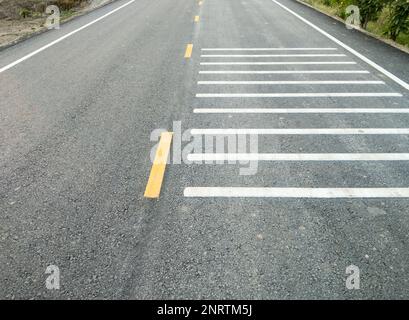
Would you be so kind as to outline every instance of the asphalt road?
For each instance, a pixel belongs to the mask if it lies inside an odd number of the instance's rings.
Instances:
[[[294,1],[277,0],[293,14],[272,0],[204,0],[201,6],[194,0],[137,0],[0,73],[0,298],[111,299],[207,298],[284,299],[384,299],[409,298],[409,160],[395,158],[408,154],[409,134],[395,131],[409,128],[409,94],[404,85],[409,82],[409,55],[354,30]],[[151,167],[150,153],[156,142],[150,138],[157,128],[179,133],[179,127],[187,139],[190,132],[196,137],[212,136],[208,129],[252,129],[258,139],[256,152],[274,158],[258,162],[255,175],[239,174],[250,164],[178,163],[178,134],[174,136],[171,162],[167,167],[159,199],[146,199],[144,193]],[[121,0],[63,25],[61,29],[47,32],[0,52],[0,69],[128,3]],[[346,267],[352,264],[360,268],[360,290],[348,290],[345,285]],[[61,276],[61,289],[49,291],[45,285],[48,265],[58,265]],[[351,154],[370,155],[381,161],[348,160]],[[258,132],[259,129],[303,129],[299,131]],[[283,154],[301,158],[275,161],[274,156]],[[191,58],[184,57],[187,44],[194,44]],[[304,198],[318,189],[322,191],[321,197]],[[315,154],[319,161],[305,161],[306,154]],[[360,190],[367,190],[366,194],[349,197]],[[203,149],[198,145],[194,151],[200,157]],[[313,129],[329,129],[320,135]],[[209,154],[229,152],[211,149]],[[336,159],[325,159],[331,154],[339,154]],[[358,129],[348,135],[343,129]],[[364,129],[373,129],[375,134],[368,134]]]

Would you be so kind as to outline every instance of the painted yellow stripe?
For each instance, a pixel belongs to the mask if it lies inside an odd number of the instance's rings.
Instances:
[[[185,54],[185,58],[190,58],[192,56],[193,44],[188,44],[186,48]]]
[[[195,17],[194,21],[197,22],[199,22],[200,18],[199,16],[195,16]]]
[[[161,135],[160,141],[156,152],[154,162],[152,166],[147,186],[146,187],[144,197],[149,198],[157,198],[159,197],[164,175],[166,166],[167,159],[169,154],[171,143],[173,135],[173,132],[163,132]]]

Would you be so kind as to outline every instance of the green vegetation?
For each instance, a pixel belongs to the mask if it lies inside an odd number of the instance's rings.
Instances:
[[[62,15],[68,15],[73,10],[89,3],[92,0],[2,0],[0,3],[0,19],[10,19],[15,20],[20,19],[33,18],[38,17],[44,14],[46,7],[50,5],[57,5],[61,11]]]
[[[19,10],[19,14],[22,18],[26,18],[30,16],[31,16],[32,12],[31,14],[31,11],[25,8],[23,8]]]
[[[397,42],[398,43],[409,47],[409,0],[301,0],[330,14],[335,15],[345,20],[346,18],[346,8],[350,5],[358,6],[360,10],[361,20],[361,27],[366,30],[379,36],[385,37]]]

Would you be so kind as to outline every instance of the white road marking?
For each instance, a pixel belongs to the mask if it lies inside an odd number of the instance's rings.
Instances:
[[[63,36],[42,47],[11,63],[1,68],[0,69],[0,73],[1,73],[17,65],[26,60],[60,42],[77,33],[78,32],[83,30],[88,27],[105,18],[122,9],[136,1],[137,0],[132,0],[124,4],[102,16],[94,20],[71,32],[70,32]]]
[[[197,154],[188,154],[187,159],[190,161],[409,161],[409,153],[204,153],[199,153]]]
[[[321,114],[352,113],[369,113],[367,114],[376,113],[385,113],[400,114],[409,113],[409,108],[397,108],[393,109],[383,108],[347,108],[343,109],[337,108],[286,108],[282,109],[276,108],[195,108],[194,113],[202,114],[215,113],[235,113],[276,114],[316,114],[314,113]]]
[[[239,187],[189,187],[184,189],[184,197],[244,197],[267,198],[409,198],[409,188],[263,188],[257,187],[253,188]]]
[[[282,129],[278,128],[264,129],[236,129],[231,128],[227,129],[191,129],[191,134],[194,135],[261,135],[405,135],[409,134],[409,128],[313,128],[291,129]]]
[[[203,48],[200,50],[205,51],[335,51],[339,49],[335,48]]]
[[[345,97],[349,98],[358,97],[402,97],[402,94],[396,93],[359,93],[342,92],[338,93],[202,93],[196,94],[196,98],[268,98],[286,98],[309,97]]]
[[[238,71],[227,70],[223,71],[217,70],[212,71],[199,71],[199,74],[368,74],[371,72],[364,70],[309,70],[298,70],[290,71],[282,70],[260,71],[255,70],[249,71],[246,70]]]
[[[347,61],[338,61],[340,62],[332,61],[306,61],[302,62],[201,62],[200,65],[355,65],[356,63],[357,62]]]
[[[212,57],[216,58],[229,57],[252,57],[256,58],[263,57],[344,57],[347,55],[343,54],[263,54],[259,55],[201,55],[201,57]]]
[[[198,81],[198,85],[237,85],[252,84],[257,85],[261,84],[270,85],[305,85],[309,84],[322,85],[330,85],[349,84],[353,85],[366,84],[366,85],[371,84],[386,84],[382,81],[365,81],[345,80],[345,81],[342,80],[338,81]]]
[[[409,90],[409,84],[399,78],[379,65],[358,52],[352,48],[336,38],[320,28],[301,16],[285,6],[279,2],[275,0],[270,0],[279,6],[311,27],[323,35],[342,47],[360,59],[397,83],[403,87],[407,90]]]

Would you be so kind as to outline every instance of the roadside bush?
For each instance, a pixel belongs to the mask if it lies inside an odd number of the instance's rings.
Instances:
[[[50,3],[47,5],[53,4],[57,5],[60,9],[61,10],[69,10],[82,4],[83,3],[88,2],[88,0],[58,0],[54,1],[45,1]]]
[[[45,11],[45,8],[50,5],[57,5],[60,9],[62,11],[67,11],[74,8],[79,6],[84,3],[89,2],[91,1],[87,0],[35,0],[30,2],[35,2],[36,4],[36,9],[40,11]]]
[[[387,2],[384,0],[356,0],[356,5],[359,7],[361,16],[361,23],[363,28],[366,29],[368,24],[368,22],[376,20]]]
[[[25,8],[23,8],[19,11],[19,15],[23,18],[26,18],[30,16],[31,16],[32,12],[31,14],[31,11]]]
[[[92,0],[0,0],[0,18],[16,19],[29,17],[36,16],[45,12],[45,8],[49,5],[57,5],[61,11],[67,11],[91,1]]]
[[[350,5],[354,5],[360,8],[361,22],[361,27],[377,34],[386,36],[393,40],[409,46],[409,0],[302,0],[325,10],[331,14],[335,14],[345,20],[347,18],[346,13],[346,8]]]
[[[390,12],[389,17],[387,24],[387,28],[385,33],[393,40],[396,41],[399,34],[405,32],[405,33],[409,32],[409,0],[394,0],[389,3],[390,8]]]

